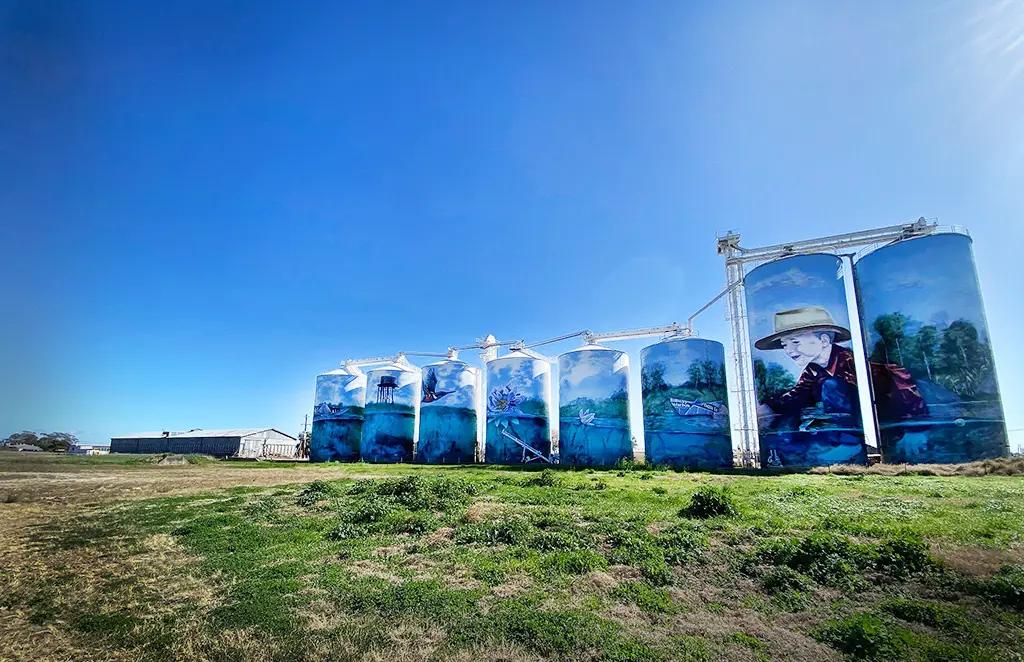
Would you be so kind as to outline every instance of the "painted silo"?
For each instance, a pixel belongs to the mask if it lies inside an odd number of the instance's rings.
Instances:
[[[733,462],[726,380],[724,346],[718,342],[696,338],[670,338],[641,349],[641,377],[646,461],[650,464],[676,467],[709,468],[731,467]]]
[[[395,364],[384,367],[376,368],[367,373],[367,388],[365,414],[360,449],[362,459],[367,462],[382,463],[412,462],[416,422],[416,412],[420,394],[420,374],[418,369]]]
[[[958,234],[941,234],[897,243],[868,254],[854,265],[861,321],[872,382],[874,407],[879,426],[882,461],[896,463],[956,463],[1008,455],[1008,439],[984,309],[969,236]]]
[[[551,367],[548,362],[520,352],[511,352],[506,356],[488,361],[486,365],[486,393],[485,462],[492,464],[546,463],[550,461],[551,449],[550,407],[551,397]]]
[[[629,356],[623,352],[594,345],[588,346],[559,355],[559,455],[561,464],[600,466],[612,465],[623,459],[632,459],[633,455],[629,416],[628,389]]]
[[[753,368],[758,406],[758,426],[762,467],[811,466],[867,462],[859,398],[845,289],[840,259],[836,255],[812,254],[785,258],[761,265],[746,275],[745,284],[749,331],[752,343]]]
[[[462,361],[448,360],[425,366],[422,370],[418,441],[416,452],[417,462],[434,464],[474,463],[478,436],[477,397],[478,370]]]
[[[361,437],[364,415],[366,375],[357,369],[340,369],[316,376],[315,400],[309,456],[310,462],[323,462],[330,461],[353,462],[359,459]]]

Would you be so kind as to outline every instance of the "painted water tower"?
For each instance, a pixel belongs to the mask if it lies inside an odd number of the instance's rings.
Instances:
[[[819,466],[846,463],[867,463],[858,389],[866,387],[857,381],[845,287],[840,257],[829,254],[808,254],[784,258],[763,264],[749,272],[744,280],[755,385],[762,467]]]
[[[367,388],[365,412],[360,448],[361,457],[365,462],[383,463],[412,462],[416,427],[416,417],[420,394],[420,372],[408,364],[396,362],[370,370],[367,374]]]
[[[316,379],[314,412],[310,445],[310,462],[338,461],[345,462],[358,461],[360,454],[360,442],[364,418],[364,409],[367,377],[357,368],[343,368],[318,375]]]
[[[486,393],[485,462],[492,464],[550,463],[551,447],[550,407],[551,403],[551,365],[546,361],[518,351],[514,351],[505,356],[486,362]]]
[[[946,233],[895,243],[866,255],[854,265],[861,321],[870,370],[874,408],[879,426],[882,459],[892,463],[959,463],[1008,455],[1008,440],[988,328],[970,240],[965,234]]]
[[[621,460],[633,458],[628,399],[628,355],[620,351],[595,345],[586,345],[579,349],[559,355],[559,454],[561,463],[570,465],[609,466]]]
[[[641,379],[646,460],[649,464],[703,469],[731,467],[733,460],[726,380],[724,347],[721,343],[705,339],[685,337],[670,337],[641,350]]]
[[[447,360],[422,367],[418,441],[416,452],[416,461],[431,464],[474,463],[478,437],[477,399],[478,385],[478,370],[462,361]]]

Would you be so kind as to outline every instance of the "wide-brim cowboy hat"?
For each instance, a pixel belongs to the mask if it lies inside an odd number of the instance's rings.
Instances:
[[[774,316],[774,333],[755,341],[755,347],[761,350],[782,349],[781,338],[794,333],[808,331],[830,331],[835,333],[834,343],[851,340],[851,333],[848,329],[837,324],[826,309],[818,306],[810,306],[777,312]]]

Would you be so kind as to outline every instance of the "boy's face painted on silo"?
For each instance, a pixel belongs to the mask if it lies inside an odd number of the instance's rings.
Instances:
[[[828,334],[817,331],[806,331],[785,336],[780,339],[783,351],[802,369],[812,362],[816,363],[822,366],[827,366],[831,351],[831,339]]]

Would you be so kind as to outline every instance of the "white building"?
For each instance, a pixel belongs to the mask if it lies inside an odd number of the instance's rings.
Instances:
[[[106,446],[87,444],[76,444],[69,448],[68,453],[72,455],[80,455],[91,456],[108,454],[110,451],[110,447]]]

